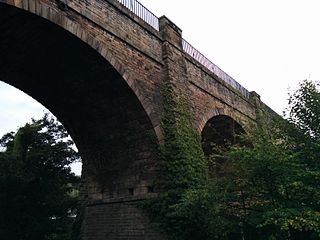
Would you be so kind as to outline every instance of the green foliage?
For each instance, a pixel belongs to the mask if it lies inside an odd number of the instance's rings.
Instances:
[[[76,188],[80,180],[71,171],[69,165],[78,159],[78,155],[72,147],[73,142],[67,139],[68,134],[62,125],[45,115],[42,119],[37,121],[33,120],[31,124],[27,124],[19,129],[16,134],[10,133],[1,138],[0,144],[4,151],[0,153],[0,210],[1,214],[0,219],[0,234],[2,239],[6,239],[43,240],[48,239],[52,240],[56,239],[63,240],[71,239],[72,225],[78,204],[78,196]]]
[[[319,161],[320,157],[319,130],[316,126],[320,116],[318,111],[320,106],[318,89],[315,84],[308,82],[302,82],[299,90],[290,96],[289,113],[289,119],[263,122],[264,118],[261,116],[257,126],[252,126],[243,137],[246,143],[252,143],[240,146],[232,146],[227,152],[219,151],[229,166],[229,171],[226,176],[211,180],[214,184],[222,186],[225,194],[213,204],[223,203],[222,212],[218,212],[216,216],[229,212],[228,219],[233,219],[243,227],[236,232],[231,228],[228,234],[230,239],[232,235],[239,239],[320,239],[320,223],[319,219],[320,209],[320,197],[319,180],[320,174]],[[216,190],[209,193],[216,195]]]
[[[315,138],[320,139],[320,94],[319,90],[320,84],[305,80],[305,81],[301,82],[297,91],[290,95],[289,102],[289,107],[287,110],[287,114],[289,118],[289,121],[293,123],[299,128],[306,134]]]
[[[317,221],[319,214],[319,203],[320,192],[318,186],[318,182],[320,174],[320,169],[313,168],[306,159],[305,150],[299,152],[295,144],[287,139],[281,138],[283,134],[278,124],[272,132],[269,124],[269,133],[259,127],[246,135],[251,141],[254,147],[233,147],[224,155],[234,168],[233,175],[234,176],[217,180],[222,181],[224,186],[233,186],[225,189],[233,196],[232,201],[226,204],[239,203],[238,210],[244,214],[240,217],[244,223],[244,233],[247,239],[253,239],[256,234],[262,235],[259,239],[269,239],[273,237],[276,239],[280,239],[290,233],[291,239],[295,239],[295,232],[304,232],[306,238],[311,239],[311,235],[315,235],[320,226]]]
[[[161,149],[162,169],[161,174],[163,191],[157,199],[150,201],[146,204],[152,220],[173,240],[206,239],[223,239],[227,240],[236,239],[247,240],[260,239],[271,240],[286,239],[290,240],[303,239],[320,239],[320,191],[319,187],[320,173],[320,144],[319,140],[320,112],[319,91],[316,84],[305,81],[300,85],[300,89],[290,96],[288,115],[288,120],[278,119],[273,121],[261,115],[257,124],[247,128],[247,133],[242,136],[242,144],[215,149],[215,155],[210,161],[221,161],[227,163],[225,174],[211,179],[207,179],[207,164],[200,147],[199,137],[192,127],[192,120],[187,102],[181,97],[177,99],[172,97],[173,91],[169,86],[165,92],[165,114],[163,122],[165,137],[165,142]]]
[[[190,113],[190,106],[187,100],[181,95],[177,97],[172,87],[167,83],[163,88],[164,105],[163,128],[165,134],[164,143],[160,148],[161,169],[159,178],[160,180],[159,185],[161,190],[161,194],[157,199],[149,200],[145,205],[152,220],[158,227],[168,235],[169,239],[194,239],[196,231],[193,229],[197,228],[195,224],[199,225],[201,223],[194,219],[196,221],[188,221],[192,219],[181,212],[177,205],[182,199],[184,194],[193,189],[201,189],[206,184],[207,174],[207,163],[204,157],[200,141],[200,136],[194,128],[192,116]]]
[[[189,188],[199,187],[205,182],[207,174],[206,173],[206,163],[201,146],[200,137],[193,125],[193,119],[189,109],[191,109],[188,101],[183,96],[175,97],[170,86],[166,86],[163,90],[163,94],[165,98],[164,108],[163,127],[165,135],[164,144],[161,148],[162,170],[163,187],[167,190],[172,189],[179,189],[182,191]]]

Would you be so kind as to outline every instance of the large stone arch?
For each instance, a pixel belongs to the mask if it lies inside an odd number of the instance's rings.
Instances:
[[[58,117],[66,127],[76,142],[86,163],[86,159],[95,159],[116,158],[114,149],[111,153],[106,150],[107,143],[98,141],[106,141],[107,136],[103,136],[108,127],[114,128],[121,117],[126,121],[135,114],[137,115],[132,122],[125,122],[129,134],[140,134],[151,131],[150,135],[154,134],[159,138],[161,133],[154,128],[156,124],[150,117],[153,111],[153,106],[149,99],[143,96],[143,91],[130,75],[126,68],[104,48],[98,37],[94,37],[84,31],[76,21],[72,22],[58,6],[54,1],[48,1],[26,0],[22,1],[0,1],[1,33],[0,79],[5,82],[16,87],[25,92],[40,102]],[[111,146],[118,149],[122,143],[136,145],[139,141],[130,141],[135,137],[130,136],[131,139],[120,139],[127,134],[124,130],[122,133],[115,133],[116,136],[109,136],[111,142],[113,138],[119,138],[118,143]],[[69,77],[75,82],[69,81],[69,91],[62,92],[64,87],[62,83],[56,89],[54,81],[61,78],[67,82]],[[147,153],[142,151],[134,153],[143,159],[149,157]],[[92,84],[83,82],[91,77],[91,73],[93,78],[99,79]],[[76,104],[88,104],[86,113]],[[115,80],[115,84],[104,81],[104,74],[108,75],[107,80]],[[122,112],[128,112],[123,116],[115,117],[115,115]],[[128,147],[124,145],[123,155],[129,151]],[[107,94],[112,95],[107,102],[104,98]],[[111,109],[104,106],[109,104],[115,104]],[[97,186],[93,186],[90,191],[96,192]],[[88,118],[88,120],[80,123],[80,118]],[[104,197],[93,194],[94,199]],[[44,78],[48,78],[47,83],[40,81]],[[74,112],[78,119],[67,112]],[[144,148],[145,144],[141,144],[137,149]],[[132,133],[130,127],[137,128]],[[93,127],[96,132],[87,130]],[[69,106],[70,109],[64,109],[64,105]],[[64,55],[68,50],[72,53]],[[56,102],[52,104],[51,97]],[[109,114],[114,108],[118,109]],[[115,192],[109,195],[114,196]],[[99,161],[94,164],[99,165]],[[57,96],[64,99],[60,100]]]
[[[83,41],[96,51],[108,62],[115,68],[135,94],[141,103],[142,106],[148,115],[155,130],[157,138],[161,141],[163,137],[160,125],[160,120],[158,116],[157,111],[154,107],[154,105],[150,99],[145,96],[144,90],[130,73],[124,64],[123,64],[112,55],[112,53],[108,52],[104,46],[103,38],[103,34],[99,35],[96,33],[90,33],[86,27],[86,29],[82,26],[82,22],[80,18],[74,20],[74,16],[70,16],[64,11],[68,8],[64,5],[64,1],[57,0],[53,1],[49,0],[0,0],[0,4],[6,4],[20,9],[43,18],[61,27]]]
[[[66,17],[66,13],[60,10],[54,1],[36,1],[32,0],[16,1],[4,1],[0,0],[0,80],[18,88],[37,100],[50,110],[65,126],[75,141],[80,151],[83,161],[83,178],[84,186],[82,192],[87,204],[84,231],[84,239],[118,239],[120,235],[128,239],[134,239],[151,236],[155,239],[159,239],[157,234],[149,227],[147,219],[134,204],[140,200],[155,194],[154,181],[157,168],[157,160],[153,151],[154,143],[160,135],[156,128],[158,126],[151,101],[143,95],[142,89],[126,69],[127,68],[102,47],[99,41],[99,37],[92,36],[82,29],[80,23],[73,22]]]

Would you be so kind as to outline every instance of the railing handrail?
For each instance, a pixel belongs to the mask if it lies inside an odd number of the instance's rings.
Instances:
[[[240,84],[211,61],[189,43],[186,40],[182,39],[183,50],[210,71],[216,75],[225,82],[230,85],[234,88],[242,93],[248,100],[250,96],[250,92]],[[159,18],[145,7],[137,0],[117,0],[124,6],[156,30],[159,31]]]
[[[138,1],[136,0],[118,0],[119,2],[132,12],[143,20],[156,30],[159,31],[159,18],[154,14]]]
[[[245,97],[249,99],[250,95],[250,92],[235,80],[229,75],[220,68],[206,57],[189,43],[184,39],[182,39],[182,43],[183,49],[186,53],[192,57],[198,62],[216,75],[225,82],[242,93]]]

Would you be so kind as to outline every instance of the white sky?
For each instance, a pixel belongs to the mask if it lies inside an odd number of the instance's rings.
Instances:
[[[316,0],[201,0],[194,1],[169,0],[140,0],[141,3],[159,17],[165,15],[181,28],[185,39],[217,65],[250,91],[255,91],[261,96],[261,100],[280,114],[286,106],[288,88],[294,89],[299,81],[309,78],[313,80],[320,80],[320,34],[319,30],[320,20],[320,2]],[[33,117],[40,118],[43,114],[44,108],[33,100],[16,89],[0,82],[0,136],[9,131],[15,131],[18,127],[23,125]]]
[[[144,5],[158,16],[165,15],[181,28],[185,39],[212,61],[250,91],[256,91],[261,97],[262,101],[279,113],[283,111],[287,104],[288,88],[295,89],[298,82],[309,77],[313,80],[320,80],[320,34],[319,30],[320,20],[320,1],[316,0],[202,0],[192,1],[170,0],[140,0]]]

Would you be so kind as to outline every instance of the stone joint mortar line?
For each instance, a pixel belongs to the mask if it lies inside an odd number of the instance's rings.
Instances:
[[[163,62],[158,60],[146,53],[140,50],[140,49],[129,43],[122,38],[118,36],[112,32],[106,29],[102,26],[91,19],[89,17],[85,16],[79,12],[75,9],[68,5],[68,10],[78,14],[79,15],[95,26],[99,28],[108,33],[114,37],[127,45],[138,52],[155,62],[163,66],[164,64]],[[157,36],[161,41],[162,42],[164,41]],[[130,16],[130,20],[131,19],[135,22],[137,22],[132,19]],[[145,29],[144,27],[139,24],[139,25]],[[125,14],[126,16],[128,15],[126,14]],[[120,11],[122,12],[121,9]]]

